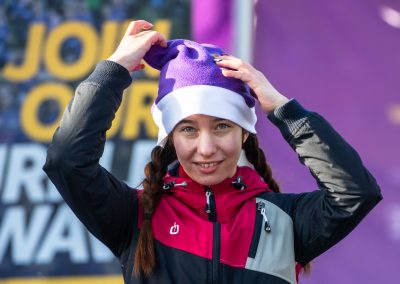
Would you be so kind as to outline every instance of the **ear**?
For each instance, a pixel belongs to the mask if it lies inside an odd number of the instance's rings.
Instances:
[[[249,136],[249,132],[243,129],[242,140],[242,146],[244,144]]]

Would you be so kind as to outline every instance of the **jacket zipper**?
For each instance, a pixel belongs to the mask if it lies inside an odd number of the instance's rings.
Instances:
[[[262,232],[264,231],[267,233],[271,233],[271,227],[267,216],[266,207],[265,203],[264,203],[260,201],[256,203],[255,209],[256,209],[255,223],[254,227],[252,240],[250,246],[248,257],[255,258],[256,256],[257,251]]]
[[[211,273],[211,283],[219,283],[219,271],[220,249],[220,229],[221,231],[220,225],[217,221],[216,206],[215,198],[211,187],[205,185],[206,205],[205,210],[209,217],[209,221],[213,222],[213,245],[212,250]]]
[[[263,231],[262,226],[263,228],[263,217],[260,213],[258,208],[258,204],[260,203],[257,203],[255,207],[256,212],[255,217],[255,222],[252,239],[248,256],[252,258],[255,258],[259,243],[262,231]]]
[[[266,208],[265,203],[261,202],[259,202],[258,205],[258,209],[263,217],[264,223],[264,229],[267,233],[271,232],[271,228],[266,212]]]
[[[218,221],[217,220],[216,215],[216,209],[215,198],[211,187],[207,186],[205,187],[206,203],[206,208],[205,210],[208,215],[209,219],[209,221],[214,222]]]

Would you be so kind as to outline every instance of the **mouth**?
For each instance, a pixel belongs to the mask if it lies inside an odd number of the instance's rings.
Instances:
[[[199,162],[201,163],[194,163],[197,165],[202,168],[209,168],[215,166],[221,162],[211,162],[203,163]]]
[[[222,163],[222,161],[214,161],[212,162],[194,162],[194,163],[199,169],[202,173],[209,174],[213,172],[217,169],[218,165]]]

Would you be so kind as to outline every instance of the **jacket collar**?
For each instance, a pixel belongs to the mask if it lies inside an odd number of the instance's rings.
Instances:
[[[257,196],[266,192],[271,192],[268,186],[262,179],[254,169],[245,166],[243,167],[238,167],[234,176],[226,179],[219,184],[211,186],[216,201],[217,211],[217,221],[223,223],[228,222],[236,216],[241,208],[248,200],[253,199]],[[166,192],[179,200],[197,212],[202,218],[207,219],[207,215],[205,212],[206,196],[205,198],[206,187],[191,179],[180,165],[176,164],[168,173],[164,178],[164,184]],[[235,182],[240,178],[245,187],[235,186]]]

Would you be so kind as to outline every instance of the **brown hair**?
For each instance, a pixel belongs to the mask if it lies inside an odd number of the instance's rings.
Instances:
[[[134,264],[134,274],[137,276],[142,273],[148,277],[154,270],[156,263],[153,237],[151,227],[151,218],[161,198],[163,183],[163,178],[167,172],[168,167],[176,158],[176,154],[172,139],[172,135],[170,134],[164,147],[156,146],[152,151],[151,156],[151,160],[145,167],[145,177],[143,184],[144,189],[140,197],[143,208],[144,217],[136,249]],[[277,192],[281,192],[278,183],[273,179],[271,167],[267,164],[263,150],[259,146],[257,137],[253,134],[249,134],[249,136],[243,145],[246,157],[253,166],[257,172],[269,186],[272,191]],[[303,267],[305,272],[310,272],[310,263]]]
[[[145,176],[143,183],[143,191],[140,198],[143,208],[143,222],[140,231],[135,255],[134,266],[134,273],[137,277],[142,271],[146,277],[151,274],[156,264],[155,259],[154,243],[151,226],[151,218],[161,198],[163,183],[163,178],[167,172],[168,165],[177,159],[171,136],[169,136],[164,147],[156,146],[151,153],[151,161],[146,165],[144,170]]]
[[[253,134],[249,134],[248,138],[243,145],[243,149],[245,153],[247,159],[254,167],[257,172],[264,180],[268,184],[270,189],[275,192],[280,192],[280,188],[277,182],[273,179],[271,167],[267,164],[264,152],[259,146],[257,137]]]

